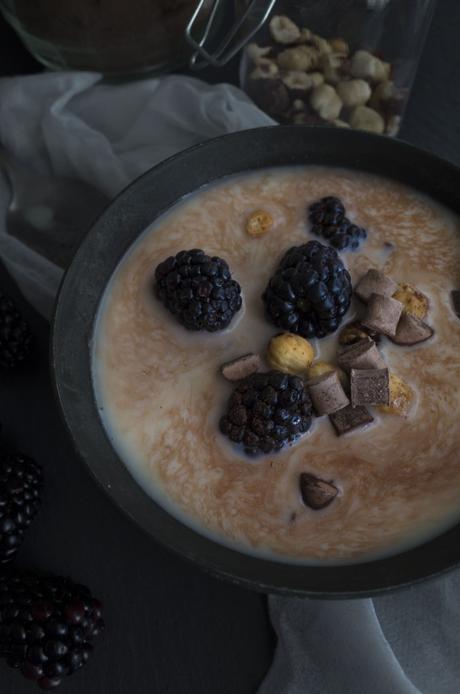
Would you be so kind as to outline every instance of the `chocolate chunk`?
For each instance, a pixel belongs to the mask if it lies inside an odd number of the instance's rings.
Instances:
[[[233,360],[222,365],[221,370],[222,375],[229,381],[236,381],[241,380],[254,373],[260,370],[261,364],[260,355],[251,353]]]
[[[460,290],[452,290],[451,293],[452,300],[453,306],[454,311],[459,319],[460,317]]]
[[[390,338],[395,344],[403,346],[411,346],[425,341],[434,335],[434,329],[432,328],[422,320],[411,314],[407,313],[403,313],[397,327],[396,333],[397,334]]]
[[[335,429],[338,436],[343,435],[358,428],[362,427],[373,422],[374,419],[365,406],[356,406],[348,405],[348,406],[330,415],[330,419]]]
[[[397,283],[383,273],[375,269],[370,269],[361,279],[355,287],[354,292],[362,301],[367,302],[373,293],[387,297],[391,297],[398,288]]]
[[[333,413],[349,404],[349,400],[342,387],[337,372],[333,370],[314,379],[308,382],[309,392],[316,412],[319,416]]]
[[[345,371],[349,371],[353,368],[358,369],[377,369],[385,367],[385,363],[378,349],[373,341],[366,337],[351,345],[344,346],[339,349],[337,360],[340,367]]]
[[[319,510],[324,508],[330,504],[338,494],[338,490],[336,486],[330,482],[327,482],[309,473],[301,473],[299,482],[302,499],[305,505],[314,510]]]
[[[387,296],[373,293],[369,298],[365,317],[362,322],[366,326],[390,337],[395,337],[398,324],[400,318],[404,307],[402,303]]]
[[[369,369],[363,370],[351,369],[351,402],[353,407],[365,405],[388,405],[390,400],[389,379],[389,372],[387,368],[382,369]]]

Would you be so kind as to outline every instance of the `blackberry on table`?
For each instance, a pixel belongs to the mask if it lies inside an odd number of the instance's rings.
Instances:
[[[5,295],[0,293],[0,367],[10,369],[18,366],[21,362],[25,361],[31,352],[32,344],[32,336],[28,323],[24,320],[14,304],[13,300]]]
[[[255,373],[245,379],[236,387],[229,400],[227,411],[220,421],[220,429],[230,440],[243,446],[246,453],[252,455],[277,451],[287,444],[292,442],[310,429],[313,412],[312,405],[305,382],[300,378],[277,371],[271,371],[266,373]]]
[[[219,331],[227,327],[242,305],[240,285],[232,278],[227,262],[217,256],[211,257],[199,249],[179,252],[176,256],[169,257],[157,266],[155,273],[155,292],[157,297],[187,330],[205,330],[211,332]]]
[[[317,241],[311,241],[301,246],[293,247],[286,252],[262,296],[268,319],[278,327],[307,338],[316,337],[321,338],[335,331],[339,326],[351,302],[352,290],[351,277],[334,249],[326,246]]]
[[[0,653],[10,667],[20,669],[24,677],[36,681],[41,689],[48,690],[56,688],[66,676],[71,675],[88,661],[93,648],[93,641],[103,628],[101,605],[84,586],[73,583],[70,579],[50,576],[40,576],[30,573],[19,573],[3,570],[0,574]]]
[[[367,238],[367,233],[365,229],[354,224],[345,216],[345,208],[342,202],[339,198],[332,196],[327,196],[312,204],[309,209],[309,219],[312,224],[312,233],[316,235],[321,236],[333,246],[339,250],[351,249],[354,250],[358,248],[361,242]]]
[[[0,564],[4,564],[13,559],[19,549],[24,537],[25,532],[31,523],[37,512],[40,504],[40,497],[43,481],[41,466],[31,458],[20,453],[14,453],[4,450],[0,451]]]

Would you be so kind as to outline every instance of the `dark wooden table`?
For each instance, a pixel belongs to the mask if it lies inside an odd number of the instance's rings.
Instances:
[[[0,417],[6,433],[45,466],[46,488],[42,512],[30,530],[18,562],[22,566],[64,574],[85,583],[104,601],[107,627],[90,664],[61,687],[63,694],[249,694],[255,691],[271,661],[274,640],[266,612],[265,598],[212,578],[158,546],[126,519],[97,487],[73,451],[53,399],[48,370],[49,326],[22,302],[10,280],[1,273],[1,289],[17,296],[33,327],[38,347],[37,360],[21,373],[1,376]],[[460,91],[458,87],[460,48],[460,3],[456,0],[439,0],[400,137],[460,164]],[[18,39],[0,18],[0,75],[12,75],[40,71],[40,66],[26,53]],[[13,671],[0,667],[0,693],[5,694],[26,694],[35,688]],[[226,69],[224,79],[236,82],[236,63]],[[212,69],[202,75],[211,82],[222,77]]]

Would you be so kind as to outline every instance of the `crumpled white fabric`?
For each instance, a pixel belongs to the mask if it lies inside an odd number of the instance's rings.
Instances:
[[[376,598],[336,601],[269,597],[270,616],[278,638],[274,662],[257,694],[458,694],[460,687],[460,572],[456,571],[402,591]]]
[[[182,149],[222,133],[274,123],[240,91],[231,85],[211,86],[190,77],[173,76],[119,85],[102,84],[98,75],[86,73],[45,73],[40,75],[0,79],[0,140],[7,149],[39,176],[43,173],[85,180],[111,197],[154,164]],[[279,639],[274,660],[258,694],[457,694],[460,690],[460,573],[456,573],[396,594],[370,600],[342,601],[303,600],[274,597],[269,598],[270,614]],[[9,195],[7,181],[0,174],[0,255],[31,303],[49,319],[63,270],[7,234],[4,221]]]
[[[64,72],[0,79],[0,142],[21,162],[37,173],[81,179],[89,183],[111,198],[152,166],[177,152],[202,141],[225,133],[263,125],[272,125],[273,121],[255,106],[242,91],[229,84],[211,85],[190,77],[174,76],[116,85],[101,83],[98,74]],[[63,269],[41,256],[7,233],[4,213],[9,199],[9,188],[4,177],[0,175],[0,255],[27,298],[45,317],[50,318]]]

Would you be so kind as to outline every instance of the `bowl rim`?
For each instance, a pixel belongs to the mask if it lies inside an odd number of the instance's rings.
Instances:
[[[460,169],[437,156],[401,141],[363,132],[301,126],[269,126],[219,136],[178,153],[156,165],[134,181],[117,196],[93,225],[77,251],[62,280],[56,303],[50,343],[50,357],[53,386],[61,414],[76,450],[99,485],[124,513],[158,542],[213,574],[240,585],[264,592],[324,598],[366,597],[390,592],[439,575],[460,565],[460,523],[429,541],[390,557],[361,563],[314,566],[293,564],[247,555],[200,534],[171,515],[146,493],[134,479],[111,445],[99,415],[91,378],[91,352],[94,323],[103,292],[119,261],[142,231],[184,196],[226,176],[270,167],[314,164],[356,169],[399,181],[426,193],[458,214],[460,210],[460,201],[456,193],[460,188]]]

